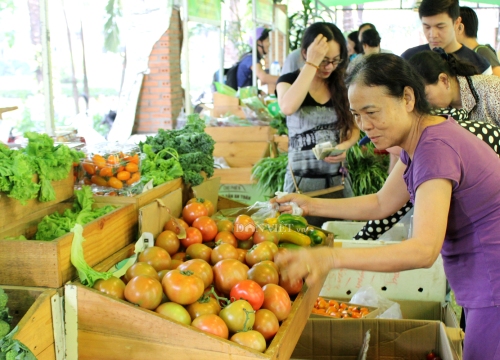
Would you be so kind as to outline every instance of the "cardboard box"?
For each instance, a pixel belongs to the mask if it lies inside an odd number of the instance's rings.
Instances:
[[[28,347],[38,360],[55,360],[64,359],[64,330],[62,326],[62,303],[60,293],[53,289],[7,286],[1,286],[8,296],[8,303],[9,313],[13,318],[11,329],[18,325],[18,330],[14,337]]]
[[[427,269],[417,269],[391,273],[387,273],[341,269],[330,271],[320,295],[335,298],[342,298],[351,297],[357,292],[359,288],[365,285],[370,285],[374,287],[380,295],[386,298],[397,300],[444,301],[446,294],[446,277],[444,272],[443,261],[440,254],[432,267]],[[389,246],[399,242],[387,241],[343,240],[335,236],[335,247],[364,248],[383,246]]]
[[[401,320],[397,321],[380,319],[367,319],[360,321],[338,321],[317,318],[308,320],[291,358],[299,360],[357,360],[367,330],[370,330],[370,339],[367,360],[374,360],[422,360],[429,351],[436,350],[443,360],[454,360],[447,338],[444,325],[438,321],[407,321]]]
[[[51,241],[25,240],[0,240],[0,284],[27,286],[36,286],[58,288],[68,281],[75,278],[77,273],[70,260],[70,253],[73,237],[73,233],[68,233]],[[137,214],[133,205],[119,207],[115,210],[85,225],[83,235],[86,240],[83,244],[85,259],[90,266],[95,265],[132,242],[136,234],[137,224]],[[0,239],[23,235],[28,239],[32,239],[37,230],[37,226],[44,216],[57,212],[62,212],[66,209],[72,207],[72,202],[57,204],[26,216],[23,220],[7,229],[3,228],[0,232]],[[104,204],[95,204],[94,206],[100,207]]]
[[[0,230],[16,222],[20,221],[28,215],[52,206],[68,199],[72,197],[74,193],[74,187],[73,168],[66,179],[51,182],[55,192],[56,198],[55,200],[47,202],[41,202],[37,199],[29,200],[26,205],[22,205],[18,200],[9,197],[4,193],[0,192]]]
[[[127,302],[109,297],[93,289],[87,288],[76,283],[67,285],[65,289],[66,306],[67,352],[67,359],[122,359],[126,348],[127,359],[134,360],[169,358],[174,359],[215,359],[219,360],[268,359],[289,359],[321,288],[321,282],[311,287],[305,286],[295,299],[289,316],[282,324],[279,331],[264,353],[257,352],[228,340],[205,333],[190,326],[183,325],[161,317],[153,312],[133,305]],[[172,215],[177,217],[182,209],[182,190],[177,190],[140,209],[140,229],[157,235],[162,229],[164,222]],[[195,193],[211,200],[209,196],[217,196],[216,178],[192,189]],[[131,246],[112,256],[112,260],[96,267],[101,270],[105,269],[129,255]],[[219,209],[243,205],[227,199],[219,198],[218,204]]]
[[[257,184],[224,184],[220,186],[219,195],[233,200],[238,201],[247,205],[252,205],[258,201],[268,201],[270,197],[265,194],[259,189]]]

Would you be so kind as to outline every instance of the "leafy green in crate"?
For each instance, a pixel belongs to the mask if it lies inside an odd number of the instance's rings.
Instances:
[[[155,136],[148,137],[144,143],[140,142],[139,146],[143,152],[146,144],[151,146],[152,153],[159,154],[163,149],[172,148],[178,152],[178,159],[181,165],[183,172],[182,176],[185,183],[193,186],[201,184],[204,179],[201,172],[205,173],[207,177],[212,177],[214,170],[214,161],[213,157],[214,145],[214,141],[211,136],[204,132],[205,126],[205,122],[200,118],[198,114],[188,115],[187,123],[182,129],[166,130],[160,129]],[[167,153],[161,158],[168,159]],[[143,177],[148,175],[143,173]]]
[[[142,182],[147,183],[153,179],[153,186],[157,186],[174,179],[181,177],[183,174],[183,170],[179,161],[179,156],[176,150],[171,148],[165,148],[157,153],[153,153],[152,146],[148,144],[144,144],[142,148],[143,153],[145,156],[142,161]]]
[[[253,179],[257,181],[258,188],[262,190],[263,193],[273,196],[276,191],[283,191],[285,174],[288,163],[288,153],[283,153],[274,158],[268,157],[260,159],[252,168],[251,174]]]

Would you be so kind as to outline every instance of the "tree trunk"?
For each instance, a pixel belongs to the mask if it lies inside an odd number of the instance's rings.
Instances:
[[[41,84],[43,80],[42,67],[40,62],[41,56],[41,32],[40,11],[40,7],[39,0],[27,0],[28,7],[29,11],[30,21],[30,29],[31,41],[34,46],[35,50],[35,59],[37,63],[37,68],[35,72],[38,83]]]
[[[77,115],[80,111],[79,110],[79,92],[77,86],[77,81],[75,71],[74,60],[72,46],[71,34],[67,18],[67,15],[65,9],[65,4],[64,0],[61,0],[63,12],[66,24],[67,33],[69,49],[71,66],[72,82],[72,89],[75,106],[75,111]]]
[[[89,106],[89,90],[87,72],[86,64],[85,47],[83,28],[83,23],[84,22],[80,21],[81,29],[80,33],[82,46],[82,50],[83,70],[83,77],[84,89],[83,91],[86,105],[86,109],[88,112]]]

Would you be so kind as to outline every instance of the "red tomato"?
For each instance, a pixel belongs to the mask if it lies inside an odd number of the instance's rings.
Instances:
[[[255,319],[255,312],[249,302],[242,300],[238,300],[231,303],[221,310],[219,315],[224,321],[229,328],[230,332],[235,333],[241,331],[247,331],[252,329]]]
[[[206,314],[198,317],[194,319],[191,325],[205,332],[227,339],[229,334],[228,328],[224,321],[217,315],[213,314]]]
[[[173,270],[178,268],[181,263],[182,265],[183,261],[176,259],[172,259],[171,262],[170,266],[168,270]]]
[[[212,251],[211,256],[211,264],[214,265],[218,262],[225,259],[238,259],[239,255],[238,252],[235,247],[231,245],[226,243],[222,243],[214,248]]]
[[[157,272],[161,270],[170,269],[171,258],[167,250],[157,246],[147,247],[142,253],[140,253],[138,257],[138,261],[147,263],[153,267]]]
[[[253,328],[264,336],[265,340],[269,340],[273,338],[279,329],[279,322],[276,316],[273,312],[267,309],[259,309],[255,315],[255,320]]]
[[[279,276],[278,272],[274,266],[267,263],[261,262],[263,263],[258,263],[253,266],[248,272],[248,278],[258,283],[262,287],[268,284],[279,284]]]
[[[257,331],[253,330],[238,332],[231,337],[230,340],[235,342],[239,344],[253,349],[260,352],[264,352],[267,346],[266,341],[262,334]]]
[[[191,318],[187,310],[181,305],[174,302],[165,302],[157,307],[154,311],[158,313],[169,319],[171,319],[186,325],[191,325]]]
[[[192,198],[188,200],[187,204],[193,203],[197,202],[202,204],[206,207],[208,212],[208,216],[212,216],[214,214],[215,210],[214,204],[209,200],[208,199],[200,198]]]
[[[202,315],[209,314],[219,315],[221,308],[217,300],[212,297],[205,295],[192,304],[188,305],[186,309],[190,315],[192,320]]]
[[[215,287],[218,290],[225,294],[229,294],[233,286],[240,281],[247,279],[248,266],[235,259],[225,259],[220,261],[213,266]]]
[[[283,280],[280,276],[279,282],[279,286],[283,287],[287,292],[289,295],[293,295],[297,294],[301,291],[303,284],[303,279],[299,279],[293,280],[289,278],[286,279],[288,280]]]
[[[268,244],[274,244],[266,241],[253,246],[251,249],[249,249],[246,255],[246,263],[251,267],[256,264],[262,261],[268,260],[273,261],[274,257],[273,251]]]
[[[186,250],[186,256],[191,259],[201,259],[210,262],[212,250],[211,248],[204,244],[202,244],[197,243],[189,246]]]
[[[106,280],[102,279],[95,282],[93,288],[106,294],[123,300],[125,299],[124,295],[125,283],[121,280],[113,276]]]
[[[268,230],[265,230],[258,228],[255,232],[253,236],[253,240],[254,244],[258,244],[262,242],[267,241],[272,242],[278,245],[279,241],[279,238],[277,233],[276,232],[272,232]]]
[[[189,271],[181,271],[177,269],[176,270],[172,270],[165,275],[162,281],[163,289],[168,298],[172,301],[182,305],[186,305],[191,304],[198,300],[202,296],[204,289],[204,284],[202,279]]]
[[[189,203],[183,208],[182,215],[185,222],[190,225],[198,218],[202,216],[207,216],[208,214],[207,208],[202,204],[197,202],[191,202],[193,203]]]
[[[271,311],[275,314],[279,321],[285,320],[288,316],[291,310],[291,301],[289,296],[287,292],[281,287],[277,285],[273,284],[268,284],[263,287],[264,295],[264,302],[262,307]]]
[[[230,300],[235,301],[241,299],[248,301],[251,305],[254,310],[258,310],[262,305],[264,301],[264,293],[260,285],[254,281],[250,280],[244,280],[234,285],[230,292]]]
[[[256,229],[255,223],[251,217],[247,215],[239,215],[236,219],[234,223],[234,228],[233,233],[235,237],[239,240],[248,240],[254,233]]]
[[[175,232],[174,232],[170,230],[166,230],[161,233],[158,236],[155,241],[155,245],[164,249],[171,255],[174,255],[178,251],[180,246],[180,242]]]
[[[151,310],[156,309],[161,302],[163,294],[162,287],[159,281],[148,276],[138,275],[129,281],[126,286],[124,292],[124,296],[126,300],[141,307]]]
[[[159,281],[159,279],[157,271],[150,265],[144,262],[137,262],[127,269],[125,276],[126,281],[128,282],[133,278],[136,276],[141,275],[149,276],[158,281]]]
[[[202,243],[203,241],[201,232],[197,229],[193,227],[189,227],[186,231],[186,238],[184,239],[180,239],[181,244],[186,248],[193,244],[198,243]]]
[[[196,228],[201,231],[203,241],[205,242],[212,241],[216,236],[218,231],[217,228],[216,222],[211,218],[207,216],[201,216],[194,220],[192,224],[192,227]]]
[[[224,231],[228,231],[232,233],[234,227],[233,223],[230,220],[224,219],[217,221],[217,227],[219,232]]]
[[[224,231],[221,231],[216,235],[215,240],[216,244],[218,242],[227,243],[234,246],[235,248],[238,247],[238,242],[232,233],[232,232],[227,231],[223,230]]]
[[[214,276],[212,268],[209,263],[201,259],[193,259],[185,262],[180,265],[177,269],[181,271],[192,271],[194,274],[202,279],[204,283],[204,288],[205,288],[212,284]]]

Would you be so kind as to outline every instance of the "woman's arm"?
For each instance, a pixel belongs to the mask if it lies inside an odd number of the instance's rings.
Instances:
[[[255,64],[257,65],[252,66],[252,72],[255,68],[257,78],[260,80],[263,85],[266,84],[276,84],[277,80],[278,80],[278,76],[268,74],[262,67],[263,66],[259,63]]]
[[[342,268],[369,271],[394,272],[418,268],[428,268],[432,266],[439,254],[443,244],[448,221],[448,216],[452,192],[452,184],[450,180],[442,179],[434,179],[426,182],[419,186],[416,195],[415,211],[413,219],[413,237],[398,244],[373,248],[326,248],[288,252],[277,255],[275,262],[285,270],[284,275],[292,279],[301,278],[307,276],[307,282],[312,283],[320,279],[331,269]]]

